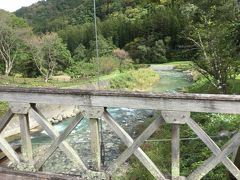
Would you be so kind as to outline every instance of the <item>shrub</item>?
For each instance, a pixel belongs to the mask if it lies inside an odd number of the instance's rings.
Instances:
[[[66,73],[67,73],[72,77],[88,77],[95,76],[97,73],[97,68],[96,64],[84,62],[77,62],[79,63],[74,63],[73,65],[68,68],[67,67]]]
[[[154,83],[158,80],[159,80],[159,76],[157,73],[150,69],[141,69],[137,70],[131,70],[120,74],[116,77],[110,81],[110,88],[115,89],[134,90],[147,90],[151,88]]]
[[[100,73],[103,74],[107,74],[113,71],[118,69],[119,67],[119,63],[118,59],[110,56],[105,56],[107,57],[100,57],[99,62],[100,60]]]

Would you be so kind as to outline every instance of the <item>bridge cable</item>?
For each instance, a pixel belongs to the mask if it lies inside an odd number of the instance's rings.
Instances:
[[[96,52],[97,70],[97,76],[98,80],[97,81],[98,90],[100,90],[100,66],[99,51],[98,34],[97,22],[96,5],[96,0],[93,0],[94,16],[94,28],[95,32]],[[101,143],[100,147],[101,155],[101,162],[104,167],[105,159],[105,148],[103,138],[103,123],[101,118],[99,118],[100,126],[100,134],[101,138],[100,136],[101,142],[99,143]]]

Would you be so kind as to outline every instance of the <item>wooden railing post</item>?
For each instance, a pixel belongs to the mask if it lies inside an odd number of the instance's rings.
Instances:
[[[93,161],[93,169],[96,170],[100,170],[101,168],[101,147],[100,143],[99,124],[99,119],[102,115],[104,111],[104,108],[100,107],[94,107],[86,106],[82,107],[83,106],[79,107],[80,110],[84,116],[85,117],[89,119],[90,134],[91,140],[91,150]]]
[[[180,175],[180,125],[178,124],[173,124],[172,127],[172,142],[171,140],[172,146],[172,178],[173,180],[175,179],[179,179]]]
[[[93,168],[96,170],[100,170],[101,168],[101,153],[100,144],[99,127],[99,120],[96,118],[91,118],[89,119],[90,129],[91,145],[91,149],[93,160]]]
[[[232,159],[237,168],[240,169],[240,145],[233,154],[233,159]],[[237,179],[229,172],[230,179],[229,177],[229,179],[233,180]]]
[[[33,155],[31,139],[29,123],[29,117],[28,113],[30,108],[30,104],[20,103],[10,103],[10,107],[11,111],[19,116],[20,129],[21,141],[21,149],[23,160],[28,161],[32,161],[33,159]]]
[[[171,142],[172,152],[172,179],[175,180],[179,180],[183,177],[180,176],[180,126],[185,123],[188,117],[190,117],[190,112],[185,112],[167,111],[162,111],[162,115],[166,123],[172,124],[172,138]]]
[[[29,116],[28,114],[24,115],[20,114],[22,115],[19,115],[20,124],[21,134],[21,140],[22,148],[21,146],[22,155],[24,160],[31,161],[33,160],[33,156],[32,147],[30,131],[29,122]]]
[[[234,161],[235,165],[239,168],[237,169],[240,169],[240,147],[239,147],[236,154]]]

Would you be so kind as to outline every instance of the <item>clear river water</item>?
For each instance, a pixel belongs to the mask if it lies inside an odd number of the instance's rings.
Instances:
[[[166,92],[175,92],[180,91],[184,88],[191,85],[191,81],[188,75],[185,73],[172,70],[156,70],[160,76],[160,81],[153,86],[152,91],[161,93]],[[147,118],[152,116],[153,112],[152,110],[141,110],[122,108],[108,108],[108,110],[113,117],[126,131],[132,135],[134,134],[134,129],[137,125],[142,123]],[[88,120],[84,119],[73,131],[70,135],[68,139],[69,143],[73,146],[74,149],[78,151],[84,162],[91,168],[91,158],[86,158],[91,156],[91,152],[89,152],[90,145],[89,128]],[[61,151],[56,151],[52,156],[45,164],[42,169],[47,171],[59,173],[57,172],[72,174],[77,174],[79,173],[74,166],[65,156]],[[106,155],[105,160],[110,161],[118,156],[119,146],[121,143],[120,139],[115,135],[111,131],[103,122],[103,135],[105,146]],[[33,149],[40,149],[38,147],[45,146],[51,143],[51,140],[44,131],[32,136],[32,142],[35,148]],[[68,120],[63,121],[54,127],[61,133],[71,122],[73,118],[69,118]],[[64,169],[62,168],[64,165]]]

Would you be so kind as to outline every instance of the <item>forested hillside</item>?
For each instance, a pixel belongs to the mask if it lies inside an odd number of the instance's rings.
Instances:
[[[179,38],[184,26],[184,18],[182,18],[179,7],[179,3],[176,3],[165,1],[161,3],[156,3],[148,1],[114,0],[106,0],[104,1],[97,1],[97,11],[99,30],[101,37],[100,39],[103,44],[99,47],[102,48],[101,54],[105,54],[107,50],[104,45],[108,46],[112,46],[112,44],[117,47],[126,49],[130,54],[132,58],[138,62],[145,63],[154,63],[165,62],[169,59],[177,58],[180,49],[177,47],[181,45]],[[91,49],[92,41],[94,41],[93,26],[93,2],[86,0],[73,0],[69,1],[65,0],[49,0],[47,1],[41,1],[29,7],[20,9],[16,13],[16,15],[25,18],[33,28],[34,32],[44,32],[55,31],[61,36],[68,45],[69,50],[74,54],[74,52],[78,47],[82,48]],[[86,56],[88,60],[92,57],[92,53],[88,52]]]
[[[34,28],[35,32],[39,32],[54,31],[61,30],[64,26],[69,25],[78,25],[86,23],[90,23],[93,22],[93,1],[83,0],[49,0],[45,1],[41,1],[29,7],[24,7],[16,11],[16,15],[27,19]],[[140,4],[141,1],[137,0],[138,1],[128,0],[115,0],[117,1],[109,0],[103,0],[99,1],[96,1],[97,5],[97,16],[102,20],[106,18],[109,15],[116,12],[124,12],[127,8],[132,7],[132,8]]]
[[[108,73],[117,69],[129,68],[134,64],[142,64],[161,63],[179,60],[189,60],[194,61],[199,72],[216,88],[222,93],[226,93],[228,84],[230,80],[235,78],[239,73],[239,61],[240,27],[239,18],[240,6],[238,0],[200,0],[141,0],[97,0],[97,22],[98,26],[101,73]],[[18,56],[18,61],[14,62],[11,66],[12,71],[7,73],[20,73],[28,77],[51,74],[50,76],[61,73],[66,73],[74,77],[87,77],[96,75],[95,48],[95,39],[93,19],[93,2],[88,0],[45,0],[21,9],[14,13],[22,20],[25,19],[29,23],[27,34],[32,37],[27,37],[17,36],[17,27],[10,27],[12,34],[24,44],[25,49],[15,52],[13,48],[9,56]],[[49,47],[50,39],[54,37],[59,47],[53,44],[51,45],[52,50],[61,50],[60,54],[64,59],[55,58],[54,63],[47,66],[46,46]],[[21,60],[21,64],[27,63],[28,69],[35,69],[34,73],[25,68],[20,68],[16,66]],[[6,13],[1,13],[1,19],[5,19]],[[0,64],[3,71],[6,64]],[[5,28],[9,28],[9,24],[7,21]],[[11,17],[17,18],[13,14]]]
[[[192,41],[186,38],[195,25],[200,24],[204,25],[204,18],[208,18],[212,20],[219,18],[220,12],[223,11],[222,15],[227,17],[220,22],[224,25],[227,20],[226,18],[235,12],[230,10],[233,2],[223,0],[219,1],[215,0],[211,1],[204,0],[200,1],[194,0],[159,0],[161,1],[153,0],[97,0],[97,11],[99,30],[101,36],[102,48],[101,54],[105,55],[109,50],[107,46],[123,48],[128,51],[130,55],[136,62],[145,63],[159,63],[166,62],[170,60],[179,60],[186,59],[190,60],[195,58],[195,53]],[[60,36],[67,44],[69,49],[73,55],[84,49],[92,51],[91,42],[94,41],[93,26],[93,2],[88,0],[49,0],[45,1],[41,1],[29,7],[18,10],[15,15],[25,18],[33,28],[34,32],[48,32],[53,31],[57,32]],[[87,52],[84,56],[88,59],[92,59],[92,52]],[[207,17],[207,13],[214,13],[211,17]]]

